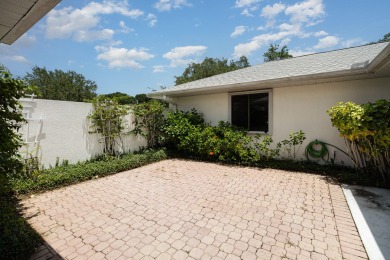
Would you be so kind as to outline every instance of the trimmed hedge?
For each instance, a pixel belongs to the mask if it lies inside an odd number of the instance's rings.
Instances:
[[[92,161],[65,166],[62,166],[50,169],[44,170],[32,179],[26,178],[18,178],[10,180],[11,188],[18,194],[24,194],[34,192],[45,191],[95,178],[106,176],[116,173],[136,168],[150,163],[159,161],[167,158],[165,151],[160,150],[158,151],[148,151],[141,154],[133,154],[125,155],[118,159],[116,158],[110,158],[99,161]]]

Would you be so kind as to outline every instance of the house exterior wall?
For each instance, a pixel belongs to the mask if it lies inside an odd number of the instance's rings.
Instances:
[[[329,143],[338,147],[345,151],[344,139],[340,137],[338,131],[331,123],[330,118],[326,112],[328,109],[340,102],[352,101],[356,103],[362,103],[373,102],[379,99],[390,99],[390,78],[380,78],[378,79],[360,80],[301,86],[274,88],[272,91],[273,95],[272,104],[272,132],[270,133],[275,143],[288,138],[289,133],[301,130],[306,134],[306,139],[299,152],[299,158],[304,159],[304,150],[308,143],[316,139]],[[229,97],[228,93],[218,94],[194,96],[177,99],[178,110],[189,110],[194,107],[205,115],[206,121],[210,121],[214,126],[221,120],[229,121]],[[336,150],[336,163],[350,165],[352,163],[348,157]],[[333,157],[334,148],[328,147],[331,156]]]
[[[41,163],[47,167],[55,164],[57,156],[60,161],[67,160],[71,163],[75,163],[78,161],[83,161],[102,153],[102,148],[97,134],[91,134],[88,132],[90,123],[87,117],[92,110],[92,104],[90,103],[35,99],[21,99],[24,114],[30,118],[37,119],[41,119],[41,129],[39,129],[39,120],[30,120],[28,125],[24,125],[20,131],[24,141],[32,142],[37,140],[39,145],[38,154]],[[130,135],[123,138],[124,150],[131,151],[139,149],[139,146],[146,146],[145,138],[140,138]],[[132,128],[133,116],[130,114],[125,117],[127,128]],[[26,146],[21,148],[21,156],[25,156]],[[30,152],[32,149],[32,144],[30,144]],[[27,136],[27,127],[29,128]]]
[[[176,98],[175,98],[173,102],[179,110],[188,111],[194,108],[199,112],[204,114],[205,121],[210,122],[214,125],[218,124],[219,121],[228,121],[229,119],[228,113],[229,107],[229,97],[228,93],[221,93],[219,94],[202,95]]]

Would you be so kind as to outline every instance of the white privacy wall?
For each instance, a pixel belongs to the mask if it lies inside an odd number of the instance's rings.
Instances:
[[[326,112],[328,109],[340,102],[352,101],[360,104],[362,103],[373,102],[379,99],[390,99],[390,78],[381,78],[376,79],[349,81],[312,85],[288,87],[272,88],[273,98],[272,116],[273,122],[271,135],[275,143],[288,138],[289,133],[301,130],[305,133],[307,138],[305,142],[302,146],[299,154],[300,158],[304,159],[304,150],[308,143],[316,139],[335,145],[345,150],[344,140],[340,136],[338,131],[331,123],[330,118]],[[206,121],[216,125],[220,120],[229,121],[229,96],[227,92],[220,94],[216,94],[193,96],[181,98],[176,98],[175,101],[179,110],[189,110],[194,107],[200,112],[204,113]],[[340,152],[336,151],[336,163],[343,164],[352,165],[350,159]],[[332,157],[334,149],[332,147],[328,147]]]
[[[92,110],[92,104],[90,103],[51,100],[35,99],[22,99],[21,102],[24,108],[25,115],[29,114],[29,118],[37,119],[41,119],[41,128],[39,132],[39,120],[30,120],[28,127],[28,138],[27,135],[27,125],[25,125],[21,131],[24,140],[31,142],[37,140],[39,145],[38,155],[42,163],[47,167],[55,164],[57,156],[60,161],[67,160],[72,163],[89,159],[97,155],[102,153],[102,147],[99,142],[97,134],[88,134],[89,124],[87,117]],[[123,140],[125,151],[131,151],[138,150],[140,146],[146,146],[145,138],[139,138],[131,135],[125,137]],[[132,114],[125,117],[127,127],[132,128]],[[25,148],[21,148],[21,153],[24,155]]]

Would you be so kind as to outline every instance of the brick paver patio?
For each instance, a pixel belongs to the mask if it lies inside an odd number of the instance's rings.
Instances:
[[[342,191],[339,185],[329,183],[324,176],[275,170],[225,166],[209,163],[194,162],[181,160],[166,160],[148,166],[45,193],[23,201],[25,208],[25,215],[34,228],[42,235],[46,242],[31,259],[63,258],[68,259],[284,259],[368,259]]]

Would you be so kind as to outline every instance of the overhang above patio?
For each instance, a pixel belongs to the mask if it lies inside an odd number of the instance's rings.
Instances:
[[[0,42],[4,43],[9,45],[13,43],[27,31],[60,2],[62,0],[0,0]]]

